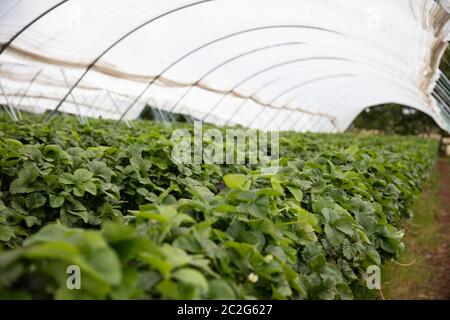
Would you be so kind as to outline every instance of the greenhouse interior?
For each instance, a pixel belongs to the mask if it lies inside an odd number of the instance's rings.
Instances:
[[[450,300],[450,49],[450,0],[115,0],[0,0],[0,300]],[[244,314],[265,314],[264,308],[243,309]]]

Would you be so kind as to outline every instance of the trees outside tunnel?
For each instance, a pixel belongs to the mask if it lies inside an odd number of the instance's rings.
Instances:
[[[422,112],[412,108],[394,104],[386,104],[367,108],[357,117],[350,128],[350,130],[367,130],[378,131],[386,134],[407,135],[425,135],[440,134],[441,130],[430,116]]]

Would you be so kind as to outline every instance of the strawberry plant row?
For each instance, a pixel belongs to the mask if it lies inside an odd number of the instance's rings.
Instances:
[[[174,128],[194,129],[188,124],[165,125],[142,121],[130,129],[104,120],[90,120],[90,126],[79,125],[75,118],[62,116],[47,125],[39,124],[36,116],[28,116],[22,124],[12,124],[2,118],[0,129],[0,298],[88,299],[217,299],[348,299],[366,297],[369,292],[364,279],[369,266],[379,266],[387,259],[394,259],[404,250],[402,222],[411,217],[411,206],[436,159],[437,143],[432,140],[402,137],[365,137],[348,134],[335,135],[280,133],[280,170],[271,174],[263,173],[258,165],[180,164],[171,159],[173,144],[171,137]],[[79,268],[81,276],[80,290],[69,287],[67,269],[70,265]]]

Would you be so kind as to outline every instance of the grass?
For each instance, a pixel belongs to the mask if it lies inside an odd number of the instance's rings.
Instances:
[[[433,253],[436,249],[438,244],[438,228],[437,217],[439,209],[439,200],[438,196],[439,184],[439,174],[436,167],[433,171],[423,189],[422,193],[417,199],[413,208],[414,215],[413,219],[405,224],[405,239],[406,251],[398,261],[392,261],[385,263],[382,269],[382,286],[380,294],[385,299],[405,300],[426,299],[433,299],[433,293],[434,277],[436,273],[436,267],[429,261]]]

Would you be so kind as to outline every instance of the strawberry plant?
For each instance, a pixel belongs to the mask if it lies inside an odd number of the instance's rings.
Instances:
[[[189,124],[177,124],[173,127],[142,121],[131,129],[103,120],[91,120],[91,126],[79,125],[73,117],[62,117],[48,125],[34,124],[35,117],[27,116],[24,123],[12,124],[3,120],[0,124],[0,293],[2,298],[89,299],[218,299],[348,299],[364,297],[367,293],[364,276],[368,266],[381,264],[387,259],[395,259],[404,249],[402,223],[411,216],[410,208],[438,154],[436,141],[417,138],[397,137],[284,133],[280,135],[280,169],[276,172],[263,174],[257,165],[178,164],[171,160],[171,134],[174,128],[194,129]],[[69,290],[66,285],[67,265],[79,265],[82,275],[82,290]]]

